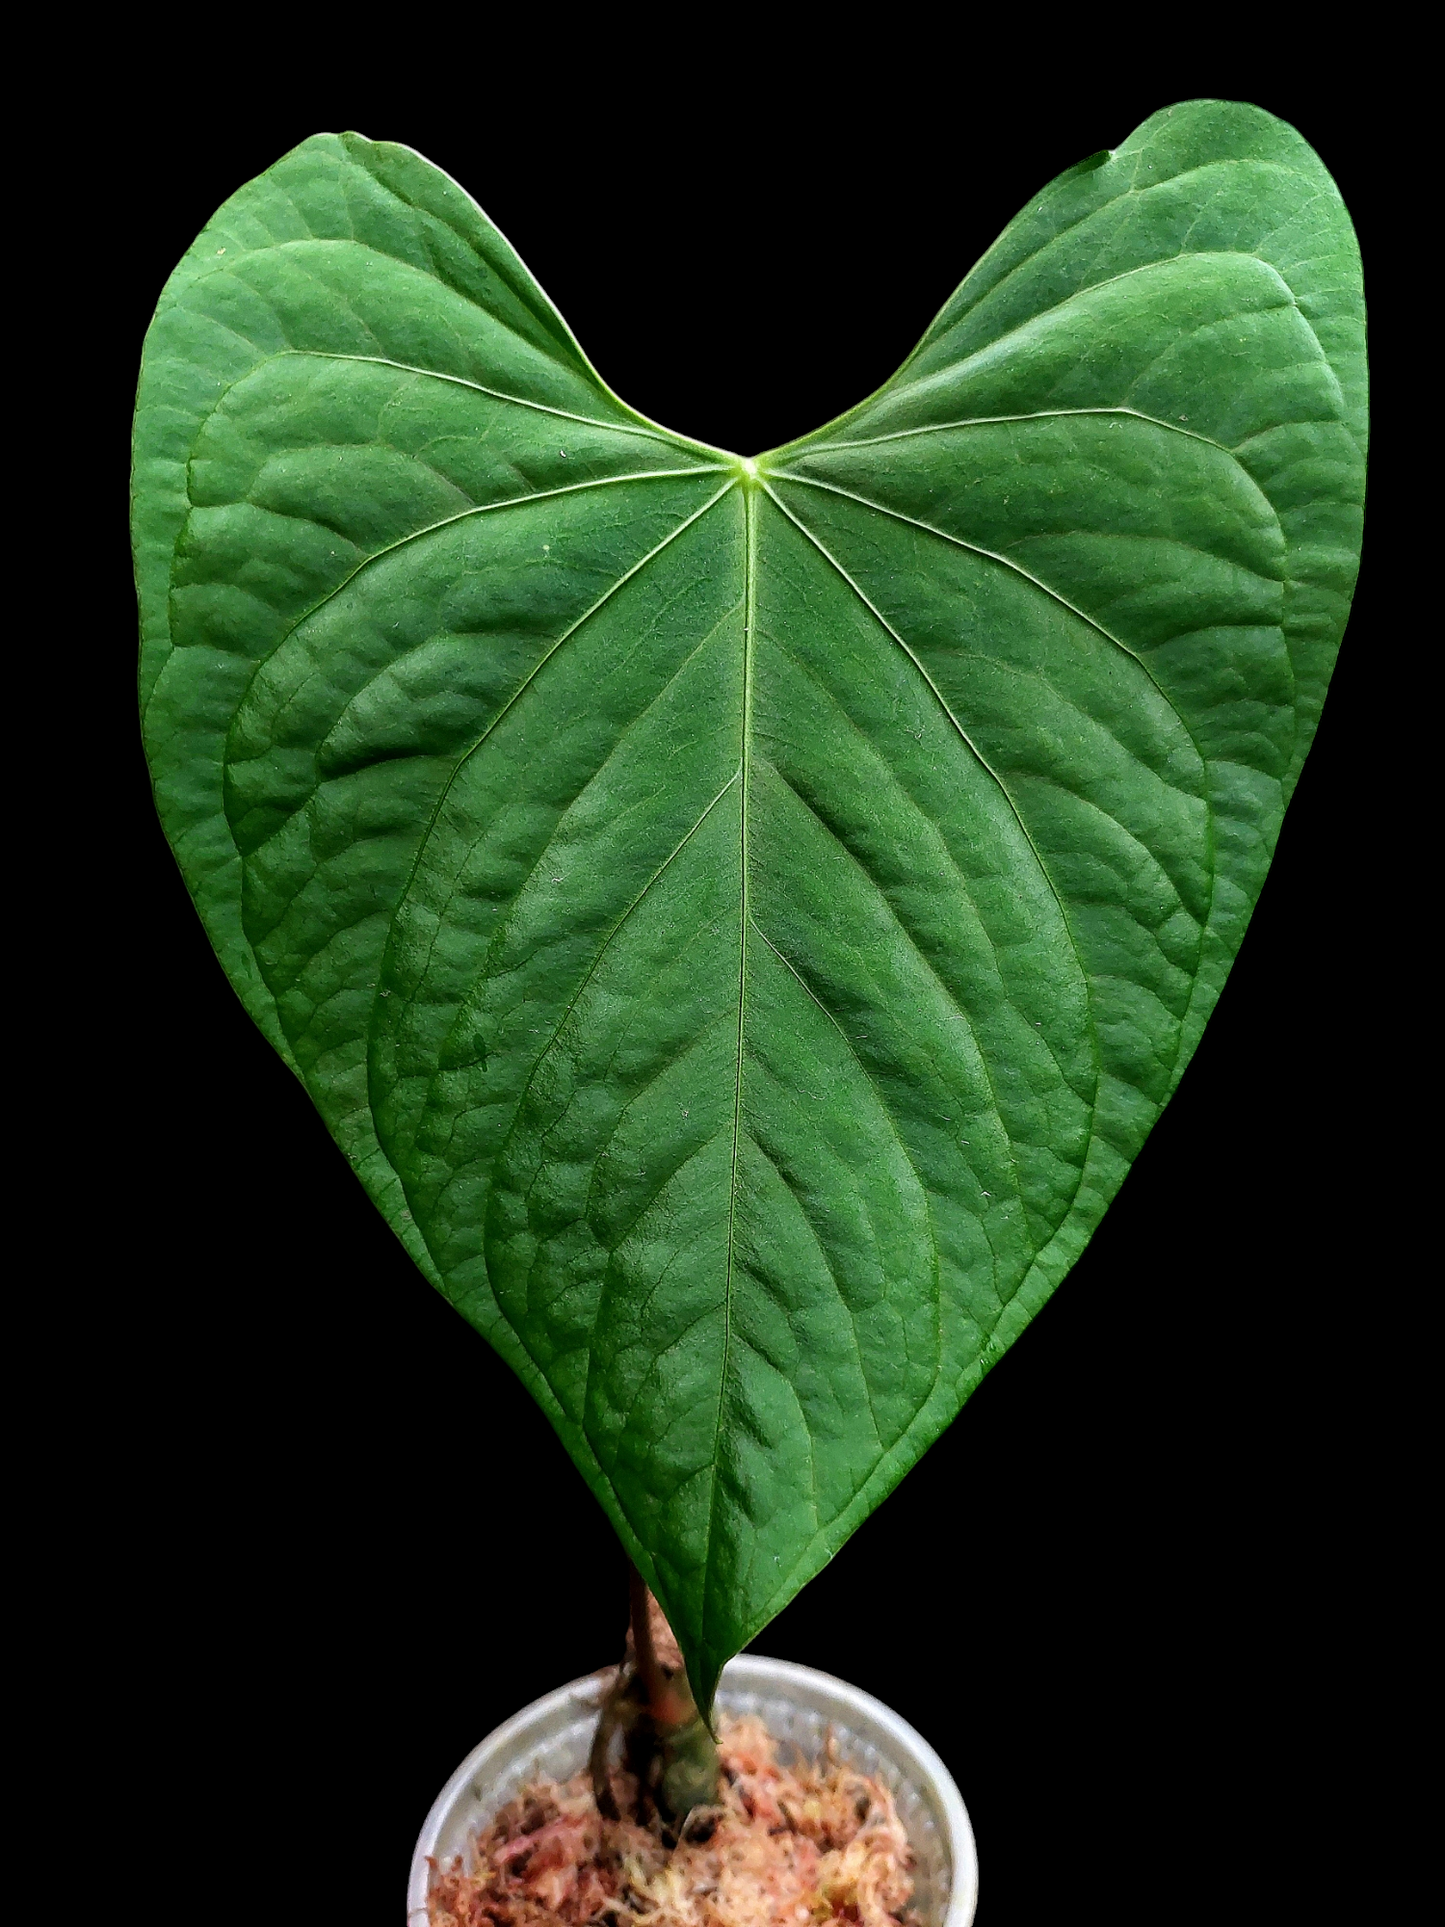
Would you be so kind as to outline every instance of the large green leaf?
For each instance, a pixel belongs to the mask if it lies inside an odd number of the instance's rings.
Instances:
[[[531,1386],[670,1614],[704,1696],[723,1661],[794,1595],[939,1432],[1075,1260],[1186,1065],[1245,928],[1318,713],[1356,571],[1364,468],[1363,318],[1356,245],[1332,181],[1295,132],[1256,108],[1200,101],[1172,109],[1044,189],[982,259],[894,380],[835,424],[754,462],[660,431],[609,393],[518,258],[463,191],[410,150],[347,136],[310,139],[229,201],[174,273],[147,340],[137,422],[135,499],[146,733],[161,816],[218,951],[254,1018],[301,1077],[371,1194],[423,1269]]]

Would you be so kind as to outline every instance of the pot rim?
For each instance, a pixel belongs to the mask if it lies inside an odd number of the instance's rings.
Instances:
[[[910,1724],[880,1700],[839,1677],[793,1662],[743,1653],[725,1667],[727,1682],[743,1690],[782,1689],[808,1681],[821,1683],[886,1733],[936,1798],[946,1825],[953,1880],[941,1927],[969,1927],[976,1909],[978,1885],[976,1848],[971,1825],[959,1790],[938,1753]],[[428,1857],[436,1853],[439,1835],[459,1796],[485,1772],[489,1756],[504,1755],[512,1742],[541,1717],[573,1704],[579,1712],[599,1703],[614,1670],[609,1667],[571,1681],[523,1707],[484,1738],[457,1767],[435,1799],[422,1826],[413,1855],[407,1894],[407,1927],[425,1927],[429,1876]]]

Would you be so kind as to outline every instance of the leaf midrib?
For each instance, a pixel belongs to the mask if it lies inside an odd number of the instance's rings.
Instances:
[[[718,1452],[731,1361],[733,1285],[735,1258],[738,1165],[741,1139],[747,983],[747,942],[750,912],[749,891],[749,815],[752,751],[753,650],[756,618],[756,576],[757,480],[755,471],[744,474],[740,484],[745,517],[742,691],[740,727],[741,776],[739,822],[740,886],[739,946],[739,980],[733,1132],[729,1185],[729,1210],[723,1308],[723,1338],[714,1429],[713,1464],[706,1531],[703,1576],[704,1599],[710,1598],[721,1471]]]

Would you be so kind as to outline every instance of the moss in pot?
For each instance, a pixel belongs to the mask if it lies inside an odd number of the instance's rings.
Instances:
[[[1364,366],[1358,262],[1347,216],[1323,166],[1294,131],[1252,106],[1186,102],[1046,186],[984,256],[895,378],[834,423],[766,455],[743,459],[656,426],[613,395],[508,244],[458,186],[409,149],[342,134],[305,141],[223,206],[169,281],[147,339],[136,422],[135,521],[146,739],[161,817],[222,963],[420,1268],[519,1373],[556,1427],[678,1640],[678,1667],[646,1652],[647,1614],[589,1749],[598,1820],[645,1827],[671,1853],[716,1790],[722,1671],[840,1546],[947,1424],[1078,1257],[1187,1063],[1240,941],[1316,720],[1353,585],[1363,484]]]
[[[903,1866],[911,1889],[901,1911],[928,1927],[964,1927],[972,1919],[977,1895],[977,1867],[973,1838],[960,1796],[941,1759],[915,1731],[883,1704],[844,1682],[792,1662],[742,1655],[726,1667],[715,1704],[721,1727],[760,1723],[785,1761],[820,1762],[845,1793],[856,1793],[858,1779],[868,1780],[873,1813],[847,1816],[868,1822],[875,1838],[890,1818],[906,1839],[906,1854],[889,1857]],[[408,1899],[411,1919],[429,1922],[456,1890],[435,1877],[432,1868],[477,1867],[476,1838],[540,1779],[568,1781],[585,1767],[601,1700],[612,1681],[611,1669],[562,1688],[516,1715],[468,1756],[438,1797],[416,1843]],[[757,1872],[744,1851],[732,1894],[701,1893],[683,1918],[727,1919],[738,1885],[747,1900]],[[856,1873],[834,1847],[831,1868],[806,1868],[861,1919],[857,1893],[841,1894],[828,1873]],[[736,1774],[742,1797],[754,1792],[751,1775]],[[759,1815],[763,1837],[780,1816]],[[791,1861],[786,1838],[779,1859]],[[865,1852],[876,1842],[853,1839]],[[676,1904],[661,1915],[676,1920]]]

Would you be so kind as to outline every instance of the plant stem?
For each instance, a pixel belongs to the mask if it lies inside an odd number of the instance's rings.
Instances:
[[[636,1671],[645,1692],[648,1713],[663,1728],[678,1726],[695,1716],[696,1710],[684,1673],[670,1679],[659,1658],[653,1634],[652,1613],[655,1603],[640,1574],[629,1562],[629,1602]]]
[[[669,1827],[686,1823],[689,1814],[716,1802],[720,1768],[715,1742],[694,1701],[684,1664],[664,1615],[635,1568],[629,1570],[629,1609],[631,1633],[631,1665],[624,1662],[601,1713],[590,1756],[590,1768],[599,1811],[609,1818],[617,1815],[608,1762],[614,1734],[625,1733],[628,1765],[636,1776],[642,1803],[639,1819],[650,1804]],[[663,1650],[659,1652],[659,1635],[664,1633]]]

